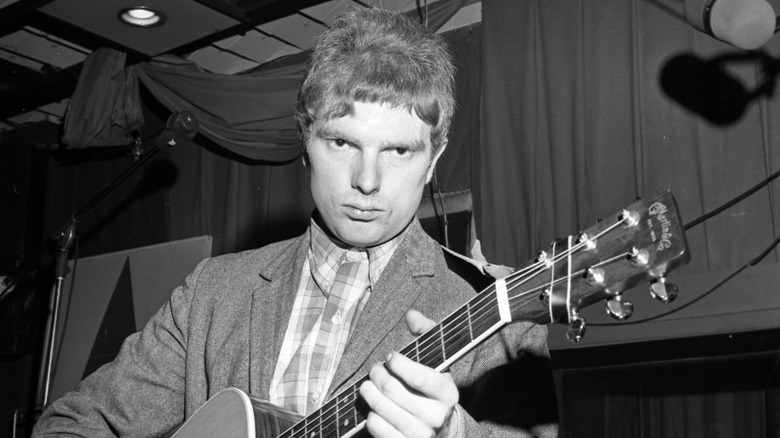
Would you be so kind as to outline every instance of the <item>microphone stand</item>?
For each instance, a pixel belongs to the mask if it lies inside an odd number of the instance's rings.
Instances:
[[[42,351],[42,359],[38,382],[38,399],[42,402],[34,407],[43,409],[49,404],[59,317],[63,286],[68,270],[67,262],[70,249],[76,237],[76,227],[79,221],[114,190],[118,186],[139,169],[160,151],[160,146],[173,146],[181,139],[192,139],[197,132],[198,126],[197,118],[186,110],[172,114],[152,147],[146,153],[142,153],[137,149],[133,152],[134,162],[116,178],[74,214],[51,238],[56,243],[55,256],[54,282],[51,291]],[[5,279],[6,290],[0,296],[0,302],[14,287],[16,279],[25,271],[31,261],[31,260],[21,264],[15,275],[10,276]],[[135,139],[136,147],[141,143]],[[42,254],[39,253],[35,260],[39,259]]]
[[[43,364],[40,371],[38,391],[41,406],[45,408],[49,402],[55,350],[63,285],[68,273],[68,256],[76,235],[76,227],[80,220],[112,192],[118,186],[128,178],[160,151],[159,146],[156,141],[152,148],[137,158],[130,167],[129,167],[74,214],[66,224],[52,238],[56,243],[55,252],[56,258],[54,272],[54,280],[51,293],[44,337],[42,358]]]

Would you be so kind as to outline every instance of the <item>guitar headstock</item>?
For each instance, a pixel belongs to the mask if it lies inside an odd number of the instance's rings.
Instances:
[[[585,323],[578,310],[606,299],[607,312],[618,320],[625,319],[631,315],[633,307],[621,293],[643,281],[648,281],[654,297],[665,303],[673,300],[677,292],[675,287],[666,281],[666,274],[689,261],[690,256],[675,200],[668,190],[662,190],[629,206],[620,212],[575,236],[556,241],[532,263],[506,278],[510,311],[513,320],[532,319],[541,322],[566,323],[570,325],[568,334],[571,340],[579,341],[584,333]]]

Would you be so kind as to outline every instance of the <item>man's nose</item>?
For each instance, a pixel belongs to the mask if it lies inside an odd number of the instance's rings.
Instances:
[[[381,172],[380,165],[377,155],[362,153],[356,161],[353,168],[352,186],[364,194],[371,194],[377,192],[381,185]]]

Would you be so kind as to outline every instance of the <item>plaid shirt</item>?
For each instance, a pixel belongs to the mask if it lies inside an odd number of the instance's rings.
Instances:
[[[322,229],[312,219],[310,227],[310,247],[308,256],[305,262],[292,312],[269,391],[270,402],[302,414],[311,412],[323,404],[323,399],[334,376],[352,329],[368,299],[372,289],[398,245],[403,239],[405,232],[385,243],[371,248],[342,248],[333,243]]]

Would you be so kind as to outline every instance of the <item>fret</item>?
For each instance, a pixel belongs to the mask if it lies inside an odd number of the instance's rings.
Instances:
[[[358,405],[363,400],[358,398],[359,388],[363,381],[368,380],[367,375],[351,387],[336,396],[337,412],[337,421],[335,425],[338,438],[352,431],[354,427],[364,421],[365,417]]]
[[[466,320],[468,321],[469,339],[473,341],[475,339],[473,331],[473,325],[472,316],[471,303],[467,302],[464,306],[465,311],[466,315]]]
[[[440,342],[439,348],[441,349],[441,354],[442,362],[446,362],[447,356],[446,356],[445,333],[443,330],[444,329],[444,325],[440,324],[437,327],[438,331],[438,335]]]
[[[369,410],[367,405],[363,399],[359,397],[359,388],[363,382],[368,380],[369,376],[366,375],[355,383],[352,387],[352,410],[354,417],[354,424],[360,424],[365,421],[368,414]]]
[[[316,438],[319,431],[319,417],[317,416],[313,418],[310,416],[305,418],[305,428],[304,437],[309,438]]]
[[[441,324],[443,336],[442,337],[442,347],[444,350],[444,355],[445,359],[453,357],[462,349],[468,346],[474,340],[471,336],[471,322],[468,318],[468,306],[463,306],[446,318]]]
[[[441,337],[441,332],[435,327],[419,337],[418,341],[421,346],[420,360],[418,362],[431,368],[435,368],[444,361]]]
[[[320,418],[320,429],[322,437],[330,437],[338,435],[339,412],[336,400],[331,398],[320,410],[321,411]]]
[[[301,421],[294,425],[292,427],[290,430],[290,434],[291,438],[300,438],[304,436],[305,436],[306,421],[304,420],[305,421]]]
[[[500,323],[500,316],[498,310],[498,304],[495,295],[495,289],[492,287],[480,293],[479,299],[471,300],[472,306],[472,323],[475,339],[484,334],[497,324]]]

